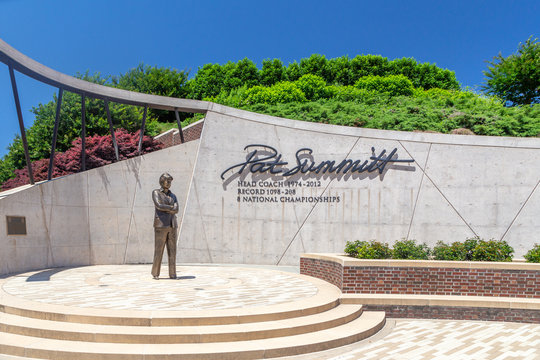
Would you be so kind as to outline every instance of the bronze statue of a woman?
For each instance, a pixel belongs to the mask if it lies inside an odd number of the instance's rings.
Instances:
[[[170,190],[171,183],[173,179],[171,175],[167,173],[163,173],[159,178],[160,189],[153,190],[152,197],[155,207],[154,227],[155,233],[155,247],[153,264],[151,273],[154,279],[159,279],[161,264],[165,246],[167,247],[169,274],[170,279],[176,279],[176,246],[177,230],[178,226],[176,216],[178,212],[178,204],[176,196]]]

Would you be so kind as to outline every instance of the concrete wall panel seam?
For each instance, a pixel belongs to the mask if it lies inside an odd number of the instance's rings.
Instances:
[[[285,249],[282,254],[276,265],[279,265],[281,261],[290,247],[292,243],[293,243],[297,236],[301,231],[304,225],[309,218],[315,208],[318,204],[318,202],[315,202],[311,208],[309,212],[298,228],[296,232],[286,248]],[[356,140],[349,150],[346,156],[346,158],[348,158],[360,139],[358,136]],[[324,190],[322,191],[321,196],[323,196],[327,191],[327,190],[331,184],[334,180],[333,178],[326,186]]]
[[[88,244],[89,256],[89,260],[88,264],[94,264],[94,252],[92,238],[92,233],[90,223],[90,205],[89,207],[90,200],[89,202],[90,197],[89,186],[88,175],[88,171],[84,171],[86,172],[83,172],[86,182],[86,202],[87,200],[86,208],[87,212],[86,213],[86,222],[88,233]]]
[[[423,182],[425,176],[425,172],[423,170],[420,182],[418,188],[415,201],[414,204],[410,222],[407,234],[406,239],[409,240],[410,233],[414,219],[414,216],[416,211],[416,207],[418,203],[419,196],[422,188]],[[431,151],[432,145],[430,142],[424,165],[424,167],[428,167],[429,156]],[[415,163],[419,165],[418,161],[416,160],[405,147],[400,140],[398,142],[401,146],[409,155],[412,159],[415,159]]]
[[[134,217],[134,213],[135,199],[136,199],[138,186],[137,187],[137,183],[134,187],[133,194],[131,201],[130,210],[128,229],[128,233],[126,239],[126,243],[124,251],[123,264],[127,264],[127,256],[132,226]],[[140,178],[141,165],[139,162],[139,165],[137,169],[137,178]]]
[[[47,266],[55,267],[54,255],[52,251],[52,247],[50,234],[49,230],[50,224],[48,226],[47,221],[45,206],[44,201],[43,187],[39,186],[40,194],[40,199],[42,214],[43,226],[45,233],[46,240],[48,249],[47,260]],[[51,260],[51,261],[50,265],[49,264],[49,255]]]
[[[501,237],[500,240],[503,240],[506,235],[508,232],[512,227],[515,221],[516,221],[523,209],[529,201],[533,194],[534,194],[540,183],[540,180],[539,180],[534,187],[514,217],[512,221],[506,230]]]
[[[424,172],[425,175],[441,195],[461,219],[474,234],[476,236],[478,236],[478,233],[473,229],[471,225],[462,215],[453,204],[450,200],[443,192],[440,188],[432,179],[427,173],[427,167]]]
[[[205,222],[201,209],[201,203],[199,197],[199,193],[195,181],[192,181],[192,190],[194,193],[196,199],[198,211],[201,223],[201,229],[204,241],[206,245],[206,249],[208,254],[208,256],[210,263],[213,263],[212,255],[211,253],[207,235],[206,230]]]

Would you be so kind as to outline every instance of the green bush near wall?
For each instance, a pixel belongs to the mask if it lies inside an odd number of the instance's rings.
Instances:
[[[345,252],[350,256],[362,259],[384,259],[391,258],[395,259],[426,260],[430,259],[437,260],[464,261],[492,261],[501,262],[512,261],[512,257],[514,250],[505,240],[485,240],[478,237],[474,237],[465,240],[464,242],[454,242],[448,245],[440,240],[432,250],[425,244],[417,244],[415,240],[408,240],[404,239],[396,241],[391,250],[387,244],[373,240],[369,241],[355,241],[346,243]],[[530,262],[540,262],[540,245],[536,244],[534,248],[527,253],[524,257]]]
[[[477,245],[473,248],[472,253],[472,261],[512,261],[512,254],[514,253],[514,249],[504,240],[495,240],[478,240]]]
[[[420,260],[425,260],[429,259],[431,252],[430,248],[425,244],[417,244],[415,240],[406,240],[405,239],[396,241],[394,245],[392,254],[394,259],[407,259],[411,260],[415,259]]]
[[[388,244],[380,242],[374,240],[366,241],[357,241],[351,242],[347,242],[345,251],[355,257],[361,259],[387,259],[392,257],[392,251]]]
[[[540,244],[535,244],[535,246],[530,250],[527,253],[524,257],[527,261],[527,262],[540,263]]]

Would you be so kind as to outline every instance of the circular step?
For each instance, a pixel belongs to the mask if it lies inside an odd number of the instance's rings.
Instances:
[[[301,275],[265,269],[235,267],[189,266],[178,267],[179,279],[151,279],[149,265],[107,265],[74,268],[50,269],[11,276],[0,279],[0,354],[27,358],[50,359],[211,359],[252,359],[288,356],[324,350],[361,340],[376,332],[385,325],[385,312],[364,312],[359,304],[340,304],[340,291],[334,286],[322,280]]]
[[[163,279],[157,281],[152,279],[149,265],[104,265],[73,268],[51,269],[17,275],[0,280],[0,311],[16,315],[48,320],[109,325],[152,326],[188,326],[233,324],[277,320],[314,314],[331,309],[339,304],[340,291],[334,286],[318,279],[302,275],[272,270],[235,267],[190,266],[178,267],[178,280]]]

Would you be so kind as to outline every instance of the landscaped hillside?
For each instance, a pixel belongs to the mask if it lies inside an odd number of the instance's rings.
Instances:
[[[540,136],[540,104],[510,106],[498,97],[480,95],[460,88],[453,72],[428,63],[419,63],[411,58],[389,60],[381,56],[367,55],[329,59],[321,55],[314,55],[286,66],[278,59],[264,60],[260,69],[249,59],[223,64],[205,64],[190,80],[187,72],[168,68],[160,68],[142,65],[119,76],[110,77],[78,75],[81,79],[128,90],[159,95],[206,100],[261,113],[293,119],[351,126],[396,130],[415,131],[455,132],[482,135],[513,136]],[[33,109],[36,121],[27,131],[31,161],[49,158],[55,112],[56,98],[45,104],[40,104]],[[62,102],[57,152],[66,152],[79,137],[81,101],[79,95],[66,93]],[[21,138],[17,135],[9,148],[9,152],[0,162],[0,185],[15,175],[14,171],[26,167]],[[115,128],[135,132],[141,125],[142,109],[120,104],[111,104],[111,113]],[[90,99],[86,104],[87,120],[87,136],[99,135],[104,136],[109,133],[103,101]],[[154,135],[175,125],[174,114],[158,110],[149,110],[145,134]],[[182,114],[183,124],[186,125],[200,118],[201,114]]]
[[[392,130],[417,131],[432,131],[436,132],[502,136],[538,136],[540,132],[540,104],[517,107],[505,107],[498,99],[483,97],[468,91],[453,90],[412,88],[407,79],[394,77],[372,77],[368,80],[379,83],[387,81],[391,85],[370,87],[352,86],[326,86],[321,78],[308,75],[295,82],[283,82],[271,87],[246,89],[242,88],[208,99],[219,103],[252,111],[293,119],[342,125]],[[308,79],[319,84],[315,87],[302,86],[301,82]],[[400,85],[393,86],[397,79],[405,84],[402,88]]]

